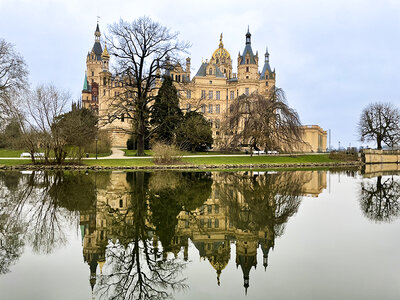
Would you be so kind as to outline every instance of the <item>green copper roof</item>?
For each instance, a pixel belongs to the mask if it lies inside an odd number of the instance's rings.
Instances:
[[[83,89],[84,90],[88,90],[87,75],[86,71],[85,74],[84,82]]]

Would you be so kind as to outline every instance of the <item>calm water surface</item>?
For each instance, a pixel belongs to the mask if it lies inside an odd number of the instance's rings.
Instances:
[[[400,299],[400,176],[395,173],[379,173],[363,174],[353,171],[337,173],[321,171],[250,172],[150,172],[91,172],[87,173],[67,172],[0,172],[0,299],[164,299],[168,297],[175,299]]]

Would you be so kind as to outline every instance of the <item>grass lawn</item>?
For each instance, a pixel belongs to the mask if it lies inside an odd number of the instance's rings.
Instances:
[[[25,152],[27,151],[22,150],[18,150],[10,149],[0,148],[0,157],[20,157],[21,153]]]
[[[246,154],[242,152],[228,152],[230,153],[218,151],[200,152],[194,152],[182,151],[182,155],[184,156],[191,155],[205,155],[203,156],[212,155],[218,155],[233,154],[237,155],[238,154]],[[122,149],[125,153],[125,156],[135,156],[136,152],[136,150],[132,150]],[[149,156],[152,156],[153,154],[152,150],[145,150],[145,154]]]
[[[0,159],[0,166],[12,166],[21,165],[30,164],[31,162],[31,160],[13,160],[2,159],[1,161]]]
[[[0,148],[0,157],[10,157],[8,158],[20,157],[21,153],[25,152],[29,152],[28,151],[22,150],[18,150],[10,149]],[[103,157],[111,155],[111,152],[106,152],[108,153],[98,153],[98,157]],[[89,153],[89,157],[95,157],[95,153]],[[40,150],[39,152],[41,152]]]
[[[190,157],[182,158],[183,165],[205,165],[246,164],[276,164],[299,163],[316,163],[339,162],[336,160],[329,159],[328,154],[323,154],[319,155],[301,155],[293,157],[289,156],[255,156],[251,157],[247,156],[241,157],[198,157],[192,158]],[[124,159],[104,160],[100,159],[96,160],[85,160],[83,163],[90,166],[106,166],[110,167],[123,166],[152,166],[154,165],[151,158],[143,158],[139,159]]]

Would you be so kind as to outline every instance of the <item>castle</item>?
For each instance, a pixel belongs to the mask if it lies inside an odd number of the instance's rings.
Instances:
[[[173,70],[167,70],[165,74],[171,76],[176,83],[185,83],[186,89],[180,92],[180,107],[185,112],[196,110],[204,114],[211,124],[214,141],[220,136],[220,129],[223,115],[228,112],[231,102],[241,95],[249,95],[255,91],[266,96],[270,90],[275,87],[276,73],[270,66],[268,48],[266,51],[261,72],[259,70],[259,59],[258,52],[254,54],[251,44],[251,34],[248,28],[245,38],[245,46],[243,52],[238,54],[237,63],[237,72],[233,72],[231,55],[224,47],[222,33],[218,48],[214,51],[210,59],[202,63],[195,76],[191,79],[191,60],[187,57],[185,69],[180,65],[175,66]],[[120,92],[118,88],[123,86],[122,80],[117,77],[113,77],[109,70],[109,64],[110,56],[105,45],[103,50],[100,40],[101,33],[97,23],[95,34],[95,42],[91,51],[87,54],[85,79],[82,94],[82,105],[98,112],[102,120],[107,119],[107,108],[110,98],[117,96]],[[297,151],[308,152],[322,152],[326,150],[327,132],[317,125],[302,126],[304,145],[299,145]],[[104,123],[104,128],[109,132],[113,146],[125,147],[128,136],[125,129],[130,129],[130,122],[122,116]]]

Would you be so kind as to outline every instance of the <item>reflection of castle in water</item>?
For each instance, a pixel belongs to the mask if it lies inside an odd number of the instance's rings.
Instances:
[[[195,209],[182,207],[173,218],[176,222],[170,235],[160,236],[155,225],[148,220],[146,226],[152,229],[148,236],[153,238],[153,246],[161,251],[164,258],[171,252],[176,258],[183,249],[183,259],[188,260],[189,239],[197,249],[201,258],[207,259],[216,271],[217,283],[220,284],[221,273],[231,260],[231,243],[236,245],[236,265],[242,269],[245,290],[249,287],[250,271],[257,266],[257,249],[262,248],[264,269],[268,266],[268,256],[270,249],[274,247],[275,238],[283,234],[285,224],[292,215],[297,212],[302,196],[318,196],[326,186],[326,173],[321,171],[304,171],[300,172],[267,173],[259,172],[225,173],[213,173],[211,189],[207,191],[206,200]],[[105,260],[105,251],[109,239],[122,241],[121,215],[125,216],[123,220],[126,227],[134,223],[128,182],[126,173],[111,173],[110,182],[106,188],[97,188],[97,201],[91,209],[81,213],[80,221],[82,233],[84,259],[89,264],[91,272],[90,282],[93,290],[96,281],[96,270],[101,273]],[[150,182],[148,190],[164,188],[160,180],[160,175],[156,185]],[[146,198],[149,215],[154,216],[148,195]],[[175,185],[173,179],[163,184],[169,188]]]

